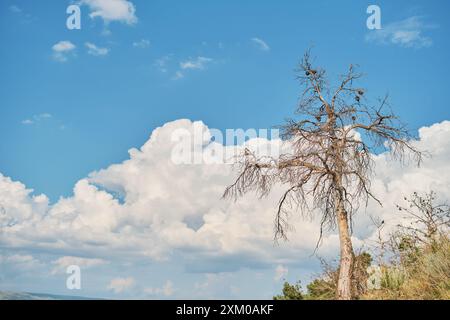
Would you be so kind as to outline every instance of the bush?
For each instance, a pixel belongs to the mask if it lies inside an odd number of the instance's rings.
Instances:
[[[354,299],[403,299],[450,300],[450,206],[446,204],[435,204],[436,194],[432,192],[421,196],[415,192],[410,199],[404,198],[410,205],[406,207],[397,206],[400,212],[405,213],[405,220],[411,222],[405,226],[398,225],[396,230],[390,234],[388,241],[382,241],[380,232],[384,225],[384,221],[378,224],[380,238],[376,249],[380,249],[378,256],[378,265],[372,265],[372,256],[365,252],[355,256],[352,275],[352,294]],[[280,299],[335,299],[339,270],[338,268],[322,261],[323,274],[308,285],[306,294],[302,294],[300,284],[292,286],[286,282]],[[386,253],[390,259],[389,263],[383,260]],[[387,246],[388,252],[384,252]]]
[[[273,297],[274,300],[303,300],[302,288],[301,287],[300,282],[295,283],[297,284],[291,285],[287,282],[285,282],[283,287],[282,294],[283,295],[278,295]]]
[[[414,249],[408,251],[407,259],[399,259],[400,263],[385,266],[382,274],[380,290],[371,290],[362,298],[369,299],[398,299],[431,300],[446,300],[450,299],[450,241],[448,236],[441,236],[428,243],[420,245],[416,244]],[[414,251],[414,255],[410,254]]]

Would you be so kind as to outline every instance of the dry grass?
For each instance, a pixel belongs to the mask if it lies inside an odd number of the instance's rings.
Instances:
[[[450,300],[450,240],[448,236],[442,236],[422,246],[416,251],[405,253],[409,255],[406,264],[403,259],[397,266],[396,264],[384,267],[382,273],[381,288],[378,290],[371,290],[362,297],[364,299],[391,299],[414,300]]]

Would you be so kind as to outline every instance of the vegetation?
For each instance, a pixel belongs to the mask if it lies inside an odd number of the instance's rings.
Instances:
[[[443,204],[435,205],[436,195],[432,192],[423,196],[415,193],[408,199],[404,199],[410,204],[406,207],[398,206],[399,212],[405,213],[404,217],[408,224],[396,226],[384,242],[380,236],[376,247],[371,250],[372,255],[377,257],[375,265],[371,255],[367,252],[363,252],[355,257],[355,264],[353,270],[353,299],[418,299],[433,300],[450,299],[450,206]],[[323,263],[323,274],[308,285],[306,293],[303,292],[299,282],[294,287],[288,283],[284,283],[283,294],[273,298],[275,299],[335,299],[338,273],[338,268],[332,267],[327,263]],[[377,224],[379,229],[386,227],[384,223]]]
[[[407,246],[406,250],[402,249],[399,264],[394,263],[389,265],[383,266],[381,274],[381,285],[379,289],[369,291],[360,298],[366,299],[424,299],[428,300],[441,299],[450,299],[450,240],[448,236],[441,236],[433,243],[428,243],[420,245]]]
[[[303,300],[304,298],[301,287],[300,282],[298,282],[292,285],[287,282],[285,282],[283,287],[282,294],[280,295],[274,296],[274,300]]]

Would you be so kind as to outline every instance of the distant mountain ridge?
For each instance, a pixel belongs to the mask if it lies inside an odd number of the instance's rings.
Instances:
[[[52,294],[38,293],[18,292],[0,291],[0,300],[99,300],[101,299],[92,298],[77,296],[55,295]]]

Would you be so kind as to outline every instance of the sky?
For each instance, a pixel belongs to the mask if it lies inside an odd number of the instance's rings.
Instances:
[[[283,279],[308,281],[319,266],[317,258],[311,256],[316,241],[317,221],[296,221],[298,228],[289,243],[274,247],[271,234],[276,194],[262,201],[250,195],[235,204],[220,199],[220,194],[233,176],[229,168],[214,166],[175,166],[168,162],[173,144],[169,133],[178,128],[193,130],[197,126],[222,130],[240,128],[270,129],[292,116],[301,92],[295,70],[305,50],[311,47],[315,63],[327,69],[330,80],[335,79],[351,64],[358,65],[365,76],[361,83],[373,98],[389,93],[393,109],[409,126],[418,138],[417,144],[435,153],[423,169],[388,166],[385,154],[376,155],[377,179],[374,188],[391,200],[386,208],[394,207],[395,197],[413,191],[418,179],[422,190],[433,188],[445,196],[450,184],[449,170],[450,112],[446,97],[450,67],[449,20],[450,4],[446,1],[268,1],[168,1],[110,0],[54,1],[7,0],[0,2],[0,137],[0,203],[4,209],[0,238],[0,290],[29,291],[112,298],[268,298],[280,291]],[[65,268],[71,264],[82,265],[83,290],[67,290]],[[66,8],[73,3],[81,8],[81,30],[68,30]],[[373,3],[381,8],[381,30],[368,30],[366,8]],[[362,217],[355,235],[356,244],[372,237],[367,218]],[[319,254],[329,257],[336,256],[335,234],[330,232]],[[372,211],[384,215],[388,211],[370,207]]]

